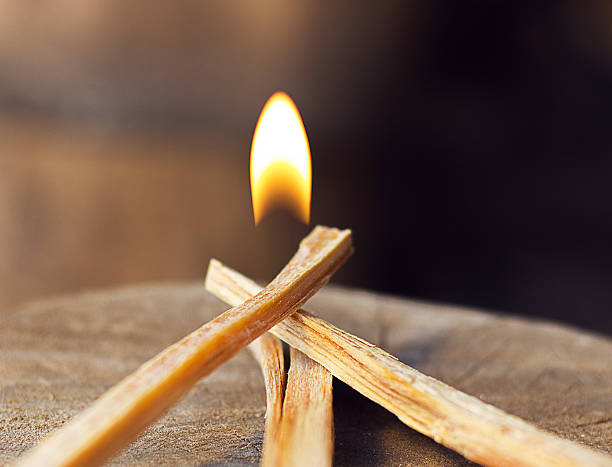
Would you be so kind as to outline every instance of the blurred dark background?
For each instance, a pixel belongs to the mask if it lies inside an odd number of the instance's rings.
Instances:
[[[5,310],[24,300],[93,287],[203,277],[208,258],[215,256],[255,278],[270,279],[294,251],[297,242],[309,229],[281,212],[269,216],[257,229],[253,226],[248,175],[249,148],[255,124],[263,103],[277,89],[292,95],[304,118],[313,156],[313,222],[354,229],[356,253],[334,282],[396,294],[558,320],[606,333],[612,333],[612,157],[612,2],[601,0],[522,2],[473,1],[287,2],[272,0],[245,2],[70,0],[49,2],[0,0],[0,304]]]

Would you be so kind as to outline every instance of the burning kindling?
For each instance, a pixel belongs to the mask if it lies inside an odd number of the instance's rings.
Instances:
[[[351,231],[319,226],[302,240],[296,253],[273,281],[264,288],[214,259],[210,261],[205,283],[206,289],[233,307],[161,352],[105,393],[87,409],[20,459],[22,466],[88,466],[102,463],[126,445],[178,401],[197,382],[247,346],[261,367],[267,395],[267,402],[262,463],[267,466],[331,466],[334,444],[334,424],[332,406],[332,375],[397,416],[406,425],[472,460],[486,465],[559,466],[581,465],[594,466],[612,465],[610,457],[545,432],[516,417],[410,367],[376,346],[300,309],[323,286],[352,253]],[[309,146],[299,112],[287,94],[277,93],[265,105],[256,129],[251,155],[251,185],[255,223],[276,206],[285,206],[299,219],[308,223],[310,216],[311,164]],[[290,347],[290,368],[286,377],[281,339]]]

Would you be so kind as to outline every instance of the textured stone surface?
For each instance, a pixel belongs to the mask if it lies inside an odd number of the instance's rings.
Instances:
[[[556,434],[612,454],[612,343],[609,339],[551,323],[532,321],[439,305],[415,302],[354,290],[328,287],[311,300],[307,309],[397,355],[402,361]],[[0,462],[8,463],[51,430],[58,427],[92,402],[96,397],[151,356],[227,308],[197,284],[169,284],[126,288],[68,296],[30,304],[0,316]],[[244,351],[195,386],[185,398],[111,462],[118,465],[143,465],[256,464],[259,459],[263,435],[265,400],[262,376],[249,354]],[[467,465],[467,460],[403,425],[391,414],[336,380],[334,394],[336,439],[335,464],[436,465]]]

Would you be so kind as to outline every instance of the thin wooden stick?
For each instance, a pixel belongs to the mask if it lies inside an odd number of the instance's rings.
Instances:
[[[266,406],[264,440],[261,464],[265,466],[275,465],[278,457],[280,442],[280,431],[286,380],[282,345],[281,341],[270,333],[266,333],[249,344],[248,348],[259,364],[263,373],[266,391]]]
[[[524,421],[415,370],[381,349],[326,322],[303,311],[296,312],[270,330],[273,334],[327,368],[333,375],[394,414],[407,425],[478,463],[494,466],[577,466],[612,466],[612,457],[591,450],[581,445],[562,439],[538,429]],[[228,303],[238,302],[258,292],[259,286],[249,279],[213,260],[210,265],[206,282],[207,289]]]
[[[280,340],[268,332],[249,344],[248,348],[260,365],[264,376],[267,399],[266,417],[263,450],[261,465],[267,467],[288,465],[309,467],[315,465],[324,467],[332,465],[333,453],[333,440],[332,376],[327,369],[296,349],[291,348],[291,363],[286,390],[282,344]]]
[[[350,232],[318,226],[301,242],[298,251],[276,278],[258,294],[206,324],[150,360],[105,394],[86,410],[23,458],[21,465],[37,466],[98,465],[124,446],[140,432],[159,417],[200,379],[237,353],[242,348],[296,310],[321,287],[349,256],[352,250]]]
[[[283,407],[278,458],[277,466],[287,466],[308,467],[313,466],[332,467],[334,437],[332,397],[332,375],[327,369],[298,350],[291,347],[291,363]]]

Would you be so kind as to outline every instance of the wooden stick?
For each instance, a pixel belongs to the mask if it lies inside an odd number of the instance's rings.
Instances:
[[[90,407],[23,458],[21,465],[65,466],[70,465],[98,465],[124,446],[140,432],[159,417],[200,379],[237,353],[242,348],[296,310],[323,285],[348,257],[352,251],[350,232],[318,226],[301,242],[298,251],[276,278],[258,294],[206,324],[146,363],[106,393]]]
[[[248,347],[254,357],[258,362],[263,373],[266,391],[266,406],[264,440],[261,464],[265,466],[276,465],[279,450],[281,421],[286,382],[282,342],[270,333],[266,333],[251,343]]]
[[[303,311],[298,311],[271,329],[273,334],[327,368],[336,377],[393,413],[405,424],[474,461],[485,465],[540,466],[548,465],[563,466],[612,466],[612,458],[540,430],[520,419],[421,373],[404,364],[388,353],[371,344]],[[207,289],[229,304],[257,293],[259,286],[249,279],[213,260],[210,265],[206,282]]]
[[[291,348],[291,363],[287,386],[285,390],[284,360],[281,341],[270,333],[266,333],[250,344],[248,348],[260,365],[264,376],[267,399],[266,417],[263,450],[261,465],[267,467],[288,465],[308,467],[312,465],[331,466],[333,457],[333,439],[332,376],[327,369],[296,349]]]
[[[283,409],[277,466],[299,466],[308,467],[313,466],[332,467],[334,442],[332,394],[332,375],[327,369],[298,350],[291,347],[291,363]]]

